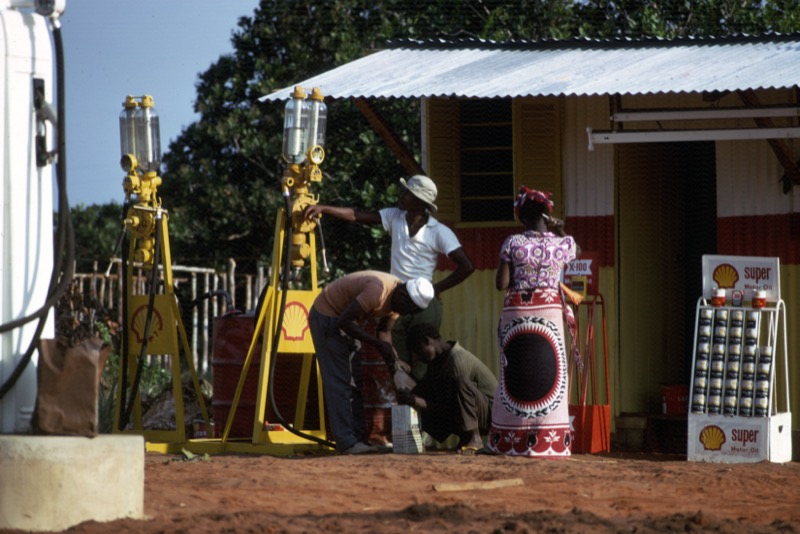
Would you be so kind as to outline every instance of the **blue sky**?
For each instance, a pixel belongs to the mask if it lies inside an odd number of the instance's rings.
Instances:
[[[120,150],[118,118],[126,95],[152,95],[159,115],[162,152],[168,151],[169,142],[198,117],[193,110],[197,77],[222,55],[233,52],[231,37],[240,16],[252,16],[259,0],[67,0],[66,9],[61,19],[65,61],[67,169],[68,194],[71,205],[104,204],[113,201],[120,203],[125,199],[122,184],[124,176],[119,164]]]

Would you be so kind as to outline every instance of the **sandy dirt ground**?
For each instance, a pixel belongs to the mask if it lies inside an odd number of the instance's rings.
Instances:
[[[276,457],[265,455],[219,455],[193,458],[147,453],[145,463],[145,520],[120,520],[108,523],[85,522],[68,530],[77,533],[137,532],[148,533],[177,532],[265,532],[269,533],[364,532],[386,533],[427,532],[474,533],[526,532],[790,532],[800,531],[800,463],[717,464],[685,461],[685,456],[625,453],[575,456],[566,460],[538,460],[493,456],[466,456],[438,451],[416,455],[384,454],[363,456],[319,455]],[[522,484],[490,489],[486,485]]]

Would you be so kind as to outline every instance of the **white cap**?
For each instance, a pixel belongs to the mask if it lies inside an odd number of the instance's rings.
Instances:
[[[424,278],[416,278],[406,282],[406,288],[409,295],[413,302],[421,309],[426,309],[429,304],[435,295],[434,289],[432,283],[428,280]]]

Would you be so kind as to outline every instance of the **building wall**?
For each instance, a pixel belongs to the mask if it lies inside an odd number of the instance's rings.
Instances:
[[[594,333],[597,376],[605,375],[603,352],[607,352],[611,405],[618,413],[619,383],[619,359],[618,314],[615,223],[614,215],[615,197],[614,150],[612,145],[598,145],[589,151],[587,127],[597,130],[609,129],[609,100],[607,96],[577,97],[563,97],[564,119],[562,126],[563,148],[562,152],[565,213],[565,230],[574,236],[585,255],[590,254],[597,259],[596,272],[600,275],[597,287],[603,307],[594,310],[600,321],[605,318],[605,329],[601,323],[596,324]],[[582,306],[579,322],[584,333],[589,321],[589,307]],[[581,352],[587,354],[587,336],[583,334]]]
[[[728,142],[717,142],[718,192],[718,254],[753,256],[780,257],[780,272],[781,296],[786,306],[789,364],[789,387],[792,412],[800,412],[800,353],[800,209],[800,186],[795,186],[789,194],[783,194],[779,180],[784,172],[766,141]],[[796,160],[800,155],[800,140],[787,140],[792,146]],[[793,428],[800,428],[800,423],[794,421]]]
[[[599,290],[603,296],[610,367],[612,409],[619,414],[622,387],[620,367],[635,358],[654,357],[647,354],[621,354],[618,319],[619,276],[617,268],[618,246],[616,221],[618,152],[613,145],[596,145],[590,152],[586,127],[596,130],[611,130],[610,116],[613,100],[609,96],[571,97],[558,100],[561,155],[561,204],[568,232],[574,236],[584,251],[593,253],[598,262]],[[717,254],[780,256],[782,293],[787,307],[789,355],[800,354],[800,247],[800,220],[797,193],[782,194],[779,178],[784,172],[766,141],[719,141],[715,143],[717,192]],[[502,295],[494,289],[494,275],[499,247],[505,237],[519,228],[513,225],[459,226],[454,203],[440,202],[443,207],[440,218],[454,227],[478,271],[465,282],[443,294],[445,312],[442,334],[457,339],[497,371],[498,360],[495,335]],[[454,139],[454,120],[446,115],[454,109],[454,102],[445,100],[426,107],[426,160],[424,165],[451,200],[458,196],[458,154]],[[726,96],[716,103],[710,103],[697,94],[625,96],[620,99],[624,108],[677,108],[743,105],[734,94]],[[792,92],[758,91],[761,104],[785,103],[794,99]],[[790,390],[797,391],[800,386],[800,361],[790,363]],[[730,127],[730,123],[709,121],[702,125],[688,122],[669,127]],[[626,129],[645,129],[659,126],[645,123],[629,124]],[[437,276],[445,276],[451,267],[443,261]],[[626,405],[625,411],[644,411],[648,406]],[[796,156],[800,154],[800,143],[789,140]],[[753,127],[752,121],[740,121],[739,127]],[[792,402],[795,411],[800,411],[797,395]]]

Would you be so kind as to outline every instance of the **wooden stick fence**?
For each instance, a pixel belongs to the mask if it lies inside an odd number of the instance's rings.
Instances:
[[[259,266],[256,274],[237,274],[235,261],[231,258],[226,272],[219,272],[210,268],[172,265],[175,292],[179,297],[179,306],[189,342],[195,368],[201,377],[210,374],[213,348],[212,332],[214,318],[233,310],[249,311],[255,309],[260,292],[267,282],[263,266]],[[82,292],[92,294],[100,305],[108,310],[118,323],[122,325],[122,310],[123,294],[120,274],[121,260],[114,259],[105,272],[99,271],[96,261],[92,273],[77,273],[73,276],[79,283]],[[140,269],[134,269],[134,279],[132,283],[137,293],[145,294],[147,275]],[[156,361],[165,366],[169,364],[163,357],[151,356],[151,363]]]

